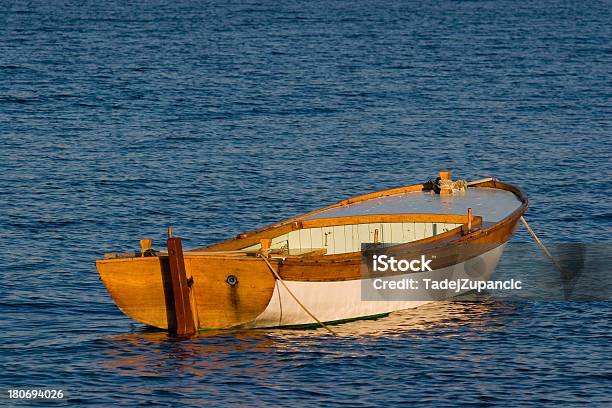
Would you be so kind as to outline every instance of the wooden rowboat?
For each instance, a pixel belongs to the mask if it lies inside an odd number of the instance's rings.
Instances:
[[[518,188],[494,179],[487,179],[459,185],[451,182],[449,170],[433,181],[363,195],[204,247],[182,251],[180,238],[169,238],[167,253],[150,249],[150,242],[141,243],[141,253],[100,260],[96,262],[101,279],[120,310],[137,322],[183,334],[205,329],[246,328],[308,325],[315,323],[313,315],[323,322],[335,322],[384,315],[394,311],[416,307],[429,301],[421,299],[383,300],[364,300],[362,296],[363,274],[361,249],[363,244],[372,243],[407,249],[415,253],[428,254],[432,259],[432,267],[438,276],[450,268],[462,267],[473,277],[475,272],[467,266],[477,264],[478,279],[489,280],[506,245],[514,233],[528,204],[527,196]]]

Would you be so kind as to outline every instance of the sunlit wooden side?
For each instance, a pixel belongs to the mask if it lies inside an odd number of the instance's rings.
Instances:
[[[118,308],[129,317],[144,324],[163,329],[168,329],[169,323],[173,323],[175,317],[172,304],[172,298],[167,297],[172,291],[168,281],[169,276],[159,257],[148,257],[146,258],[127,258],[108,260],[100,260],[96,263],[100,277]]]
[[[274,289],[275,280],[265,264],[258,258],[239,259],[221,256],[217,257],[190,255],[185,257],[186,276],[193,279],[191,290],[192,305],[198,329],[228,328],[253,320],[267,308]],[[97,261],[97,267],[101,278],[116,304],[123,313],[135,320],[154,327],[165,329],[172,327],[175,318],[170,277],[165,258],[151,257],[147,258],[128,258]],[[238,282],[233,286],[228,283],[228,278],[231,274]]]
[[[253,320],[263,312],[267,307],[274,290],[275,280],[265,263],[260,258],[245,258],[235,259],[227,257],[205,257],[191,256],[186,251],[185,256],[185,262],[187,273],[193,277],[192,291],[194,296],[195,314],[199,329],[217,329],[233,327]],[[233,286],[227,281],[230,276],[236,277],[237,283]]]

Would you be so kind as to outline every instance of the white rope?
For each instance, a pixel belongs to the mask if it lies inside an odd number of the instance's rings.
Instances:
[[[258,254],[259,257],[264,260],[264,261],[274,275],[284,287],[291,296],[302,309],[320,325],[332,334],[332,335],[336,336],[338,335],[321,321],[303,305],[288,287],[282,279],[278,273],[263,254]]]

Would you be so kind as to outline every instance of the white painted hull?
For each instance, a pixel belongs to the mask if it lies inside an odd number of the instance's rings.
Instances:
[[[326,282],[285,281],[288,287],[313,314],[322,321],[329,322],[369,317],[417,307],[432,302],[422,293],[413,293],[414,301],[403,293],[402,300],[362,300],[362,285],[372,285],[372,279]],[[289,294],[284,287],[277,282],[270,302],[265,310],[256,320],[242,326],[248,328],[306,325],[316,323],[295,301]],[[489,280],[493,274],[506,244],[503,244],[477,257],[453,266],[418,274],[425,278],[430,278],[436,280],[447,279],[469,278],[473,280]],[[449,297],[461,295],[467,291],[449,292]],[[410,274],[402,276],[409,278]]]

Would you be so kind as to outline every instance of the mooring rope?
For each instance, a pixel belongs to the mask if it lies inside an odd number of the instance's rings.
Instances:
[[[464,180],[459,180],[453,181],[449,179],[442,179],[439,181],[439,185],[440,189],[445,189],[450,190],[454,193],[455,192],[465,191],[468,185],[468,183]]]
[[[534,239],[535,241],[541,248],[546,255],[548,257],[549,257],[552,262],[557,270],[561,273],[563,273],[563,272],[560,266],[546,247],[531,228],[523,216],[521,216],[520,219],[530,234]]]
[[[278,273],[263,254],[257,254],[266,263],[268,267],[274,275],[284,287],[291,296],[302,309],[320,325],[334,336],[338,335],[320,320],[304,306],[288,287]]]

